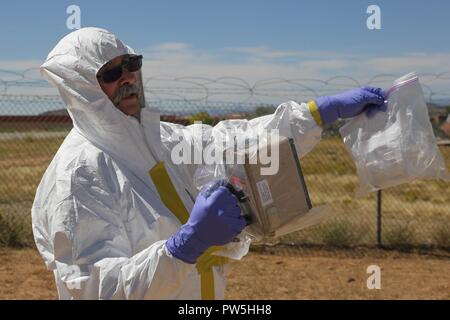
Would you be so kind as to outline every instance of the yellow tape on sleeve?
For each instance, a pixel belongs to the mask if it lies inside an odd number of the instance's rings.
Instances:
[[[319,126],[323,127],[323,122],[316,103],[314,100],[312,100],[307,103],[307,104],[310,111],[314,119]]]

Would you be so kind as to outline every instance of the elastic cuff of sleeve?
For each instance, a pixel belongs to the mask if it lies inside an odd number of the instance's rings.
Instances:
[[[317,124],[318,125],[321,127],[323,127],[323,122],[316,103],[314,100],[312,100],[307,103],[307,104],[312,116]]]

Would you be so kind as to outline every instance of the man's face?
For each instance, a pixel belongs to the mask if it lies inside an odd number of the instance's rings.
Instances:
[[[98,79],[101,88],[118,109],[119,109],[124,113],[131,116],[135,116],[139,115],[141,107],[140,102],[140,94],[142,94],[140,83],[139,71],[133,72],[128,71],[127,68],[122,68],[122,74],[120,78],[113,82],[107,83],[101,78]],[[109,61],[109,63],[100,69],[99,74],[103,73],[103,72],[119,66],[127,59],[127,55],[119,56]]]

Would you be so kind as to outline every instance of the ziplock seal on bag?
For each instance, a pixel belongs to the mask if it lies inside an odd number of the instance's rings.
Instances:
[[[391,87],[385,92],[388,106],[386,112],[379,112],[373,117],[369,119],[364,113],[354,118],[341,128],[340,132],[347,150],[351,155],[356,165],[360,186],[357,196],[362,197],[371,192],[410,182],[416,179],[439,179],[450,180],[450,176],[438,147],[429,118],[427,107],[419,80],[415,73],[409,73],[395,81]]]

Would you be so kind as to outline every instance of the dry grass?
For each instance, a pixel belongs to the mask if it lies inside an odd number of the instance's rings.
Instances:
[[[22,215],[18,214],[4,213],[0,208],[0,247],[28,247],[32,246],[33,242],[32,230],[31,225],[31,219],[30,215]]]
[[[450,244],[450,184],[439,181],[420,181],[383,191],[383,244],[409,249],[411,245],[425,245],[444,248],[446,259],[427,255],[371,250],[360,252],[358,248],[340,251],[335,246],[346,247],[356,244],[376,244],[376,202],[375,195],[355,200],[354,195],[358,187],[358,180],[351,160],[338,138],[324,139],[302,162],[313,204],[327,203],[331,205],[335,213],[333,218],[317,226],[283,237],[282,242],[331,245],[334,249],[327,251],[314,249],[288,252],[275,248],[260,252],[253,251],[241,262],[233,264],[226,293],[226,299],[450,299],[450,261],[448,255]],[[53,299],[57,297],[52,273],[46,270],[42,260],[34,248],[31,232],[30,211],[36,188],[42,175],[63,139],[29,139],[0,141],[0,246],[17,247],[30,246],[34,249],[0,249],[0,299]],[[369,290],[365,287],[367,276],[366,267],[376,263],[382,268],[382,290]],[[441,147],[442,151],[450,169],[450,147]]]
[[[350,157],[339,138],[329,138],[321,141],[302,161],[302,165],[313,205],[328,204],[333,208],[334,217],[319,225],[286,237],[284,241],[321,244],[332,244],[342,246],[350,244],[374,244],[376,240],[376,197],[375,193],[363,198],[355,198],[355,194],[359,186],[356,170]],[[382,206],[382,236],[383,244],[387,246],[424,246],[449,248],[447,239],[450,238],[450,183],[439,180],[419,180],[408,184],[388,189],[383,191]],[[450,171],[450,147],[441,146],[441,150]]]
[[[327,203],[334,209],[334,217],[319,225],[285,237],[282,241],[345,246],[356,244],[376,244],[376,199],[374,194],[361,199],[355,199],[355,193],[359,186],[353,163],[339,138],[328,138],[323,140],[301,161],[309,191],[314,205]],[[441,181],[428,181],[422,180],[383,191],[383,243],[388,246],[411,245],[442,247],[449,247],[450,229],[450,183]],[[0,141],[0,210],[4,220],[17,216],[29,216],[36,188],[45,170],[63,139],[35,139],[31,137],[24,139]],[[450,147],[440,147],[449,168],[450,168]],[[31,243],[30,238],[16,241],[6,241],[6,243]],[[23,237],[30,237],[31,232],[24,232]]]

